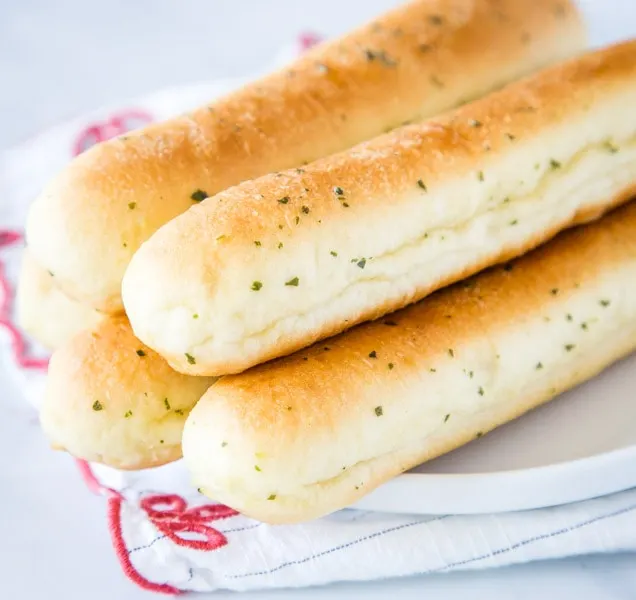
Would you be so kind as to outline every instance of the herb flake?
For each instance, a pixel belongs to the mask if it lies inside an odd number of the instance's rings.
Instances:
[[[383,407],[381,406],[376,406],[374,410],[377,417],[379,417],[383,415]]]
[[[209,197],[207,193],[201,189],[197,189],[190,196],[192,200],[196,202],[200,202],[204,200]]]

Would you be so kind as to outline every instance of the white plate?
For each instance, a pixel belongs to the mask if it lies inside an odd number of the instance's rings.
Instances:
[[[457,450],[419,467],[385,484],[364,498],[355,507],[388,512],[432,514],[466,514],[504,512],[551,506],[596,497],[636,486],[636,356],[632,356],[608,369],[598,377]]]

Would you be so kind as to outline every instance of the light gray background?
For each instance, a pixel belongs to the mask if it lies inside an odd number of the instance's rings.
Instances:
[[[0,0],[0,149],[10,146],[47,126],[85,111],[164,87],[256,72],[274,58],[281,46],[293,42],[298,32],[307,29],[334,36],[397,3],[393,0],[113,0],[98,2],[83,0]],[[118,567],[108,539],[104,515],[106,502],[87,493],[68,457],[48,452],[33,416],[0,371],[0,598],[10,600],[130,600],[151,596],[127,582]],[[439,576],[368,585],[349,585],[310,590],[244,596],[253,599],[293,598],[299,600],[333,597],[380,599],[394,594],[401,598],[429,597],[443,600],[464,598],[496,600],[513,597],[523,599],[546,598],[615,599],[636,597],[636,556],[624,556],[575,559],[472,574]],[[636,0],[580,0],[589,18],[595,21],[595,45],[636,34]],[[217,594],[214,598],[237,597],[231,594]]]

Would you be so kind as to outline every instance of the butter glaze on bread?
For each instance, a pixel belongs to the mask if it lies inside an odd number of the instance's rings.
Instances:
[[[54,275],[38,265],[28,251],[24,251],[16,297],[16,306],[19,325],[23,329],[37,341],[49,349],[55,349],[81,330],[95,326],[105,316],[67,297],[55,284]]]
[[[184,376],[173,371],[161,357],[135,339],[127,320],[121,316],[102,320],[94,329],[81,332],[55,352],[50,361],[45,395],[40,412],[41,425],[54,448],[66,450],[76,457],[122,469],[141,469],[164,464],[181,458],[181,438],[184,421],[192,407],[214,380],[210,378]]]
[[[403,128],[297,170],[269,175],[223,191],[162,227],[135,255],[125,276],[123,290],[126,309],[136,335],[183,373],[218,375],[238,372],[402,307],[490,265],[524,253],[565,228],[595,218],[626,199],[636,187],[636,41],[598,51],[533,76],[433,120]]]
[[[109,313],[121,310],[120,282],[133,253],[156,229],[203,198],[245,180],[300,164],[345,149],[408,121],[429,116],[476,97],[547,64],[572,56],[583,48],[585,39],[581,18],[569,0],[418,0],[399,8],[344,37],[319,46],[283,70],[248,85],[192,113],[148,127],[94,147],[74,160],[42,193],[31,209],[27,230],[28,241],[38,262],[56,274],[57,283],[68,295]]]
[[[224,377],[209,389],[188,417],[183,436],[184,458],[196,484],[208,496],[264,522],[285,523],[312,519],[354,503],[383,482],[427,460],[458,447],[599,373],[605,367],[636,349],[636,203],[631,203],[595,223],[560,234],[556,239],[515,262],[495,268],[445,290],[382,321],[368,323],[295,354],[237,375]]]

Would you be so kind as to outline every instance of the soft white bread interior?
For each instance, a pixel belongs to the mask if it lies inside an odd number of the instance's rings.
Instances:
[[[36,263],[28,250],[25,250],[23,257],[16,296],[16,307],[19,325],[38,342],[50,349],[55,349],[81,330],[95,326],[102,319],[104,315],[69,298],[55,285],[53,273],[49,272]]]
[[[79,333],[55,352],[50,361],[45,395],[40,412],[41,424],[53,447],[65,450],[76,457],[122,469],[138,469],[158,466],[181,458],[182,428],[190,410],[214,380],[206,377],[190,377],[174,372],[162,358],[135,338],[126,319],[122,317],[111,317],[102,321],[93,328]]]
[[[114,312],[122,309],[120,290],[123,273],[134,252],[157,228],[204,198],[247,179],[304,163],[351,146],[410,120],[432,115],[485,93],[523,75],[580,52],[586,42],[582,21],[571,0],[415,0],[342,38],[321,45],[281,71],[254,82],[194,112],[100,144],[78,157],[49,184],[31,208],[26,237],[38,262],[56,274],[56,282],[67,294],[103,311]]]
[[[597,51],[545,71],[431,121],[406,127],[304,167],[246,182],[210,198],[162,227],[136,252],[123,281],[125,307],[136,335],[183,373],[216,375],[235,373],[411,303],[440,288],[495,263],[526,252],[564,228],[594,218],[626,199],[636,187],[636,40]]]
[[[636,203],[631,203],[598,222],[563,233],[553,241],[513,263],[487,271],[382,320],[365,324],[306,350],[240,374],[223,378],[210,388],[188,416],[183,435],[184,458],[196,484],[208,496],[262,521],[280,523],[311,519],[349,505],[385,481],[429,459],[464,444],[587,379],[636,348]]]

